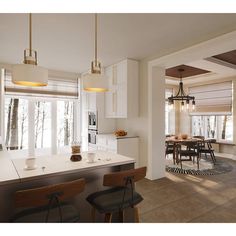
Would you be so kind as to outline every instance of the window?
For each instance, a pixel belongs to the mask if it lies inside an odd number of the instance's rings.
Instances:
[[[219,137],[220,135],[219,139],[228,141],[232,141],[233,139],[233,121],[232,116],[229,116],[225,115],[223,116],[219,116]]]
[[[173,93],[173,89],[166,89],[165,92],[165,134],[174,134],[175,132],[175,114],[174,110],[171,111],[169,107],[167,98],[171,96]]]
[[[74,105],[73,101],[58,101],[57,104],[57,141],[58,147],[68,146],[72,142],[73,138],[73,132],[74,118],[73,120],[74,114]]]
[[[36,101],[35,104],[35,126],[34,124],[35,132],[35,140],[34,138],[35,144],[35,148],[47,148],[51,147],[51,102],[40,101]]]
[[[73,73],[52,74],[48,81],[48,86],[44,87],[31,87],[19,86],[12,83],[11,74],[12,72],[4,69],[4,88],[5,92],[4,96],[5,104],[5,112],[1,115],[4,121],[4,135],[3,140],[6,145],[7,150],[14,150],[18,152],[17,157],[24,157],[27,155],[41,155],[69,151],[71,143],[74,139],[74,137],[79,134],[80,121],[79,116],[79,82]]]
[[[10,98],[6,97],[5,102],[5,145],[7,149],[8,150],[12,150],[27,149],[28,147],[28,101],[25,99],[14,98]]]
[[[34,139],[34,149],[36,155],[49,154],[51,153],[52,143],[52,139],[55,138],[57,148],[67,148],[57,151],[68,151],[71,144],[74,138],[74,131],[78,126],[79,120],[74,121],[74,112],[75,106],[79,107],[79,101],[71,100],[58,101],[54,99],[50,101],[39,100],[35,98],[13,98],[6,96],[5,99],[5,143],[7,150],[16,150],[29,149],[29,142],[28,131],[29,127],[34,129],[32,141]],[[34,114],[29,114],[29,103],[33,104]],[[52,131],[53,130],[52,123],[56,124],[56,132],[54,135]],[[53,114],[52,105],[56,106],[56,114]],[[29,118],[33,118],[34,122],[29,124]],[[55,135],[55,137],[51,136]]]
[[[220,141],[233,141],[233,124],[232,115],[199,115],[197,116],[192,116],[192,135],[203,136],[206,138],[212,138],[216,139]]]

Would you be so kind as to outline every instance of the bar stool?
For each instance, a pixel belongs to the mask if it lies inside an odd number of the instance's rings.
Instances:
[[[97,192],[91,194],[87,197],[87,201],[92,205],[92,221],[95,222],[95,217],[96,209],[100,213],[105,215],[105,222],[111,222],[112,218],[112,213],[119,212],[120,219],[123,223],[124,217],[124,210],[130,207],[134,208],[135,214],[135,221],[139,223],[139,213],[138,209],[136,205],[143,200],[142,196],[134,190],[134,183],[142,179],[146,176],[146,167],[142,167],[140,168],[117,172],[104,175],[103,182],[104,186],[114,187],[109,189]]]
[[[71,204],[66,201],[74,197],[83,191],[85,187],[85,179],[79,179],[73,181],[31,189],[24,190],[15,192],[14,197],[14,204],[17,211],[14,216],[9,220],[12,222],[77,222],[79,219],[79,213],[77,209]]]

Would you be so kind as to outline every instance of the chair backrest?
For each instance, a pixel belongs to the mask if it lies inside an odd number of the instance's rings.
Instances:
[[[106,186],[114,186],[112,187],[121,186],[126,186],[127,182],[127,178],[132,178],[132,182],[136,182],[144,178],[146,175],[147,168],[146,167],[142,167],[140,168],[134,169],[117,172],[111,173],[104,175],[103,181],[103,185]]]
[[[216,143],[216,139],[206,139],[205,142],[207,145],[208,149],[212,149],[212,143]]]
[[[197,149],[197,150],[199,149],[199,145],[201,141],[184,141],[180,143],[179,142],[179,146],[178,144],[177,147],[180,151],[184,145],[185,146],[189,149]]]
[[[59,201],[63,201],[67,199],[71,198],[75,196],[83,191],[85,187],[85,180],[83,179],[80,179],[69,182],[68,182],[37,188],[24,190],[16,192],[14,197],[15,205],[16,208],[27,207],[36,207],[48,205],[49,202],[51,198],[55,195],[56,195]]]
[[[196,138],[204,140],[206,138],[203,136],[193,136],[193,138]]]

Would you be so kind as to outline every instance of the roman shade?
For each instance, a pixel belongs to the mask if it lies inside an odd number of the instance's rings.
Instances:
[[[233,95],[232,81],[229,81],[225,82],[218,83],[203,85],[199,86],[189,87],[189,95],[195,97],[196,105],[195,113],[210,113],[208,112],[214,113],[218,113],[222,112],[231,113],[232,107],[232,93]]]
[[[78,99],[79,95],[79,89],[78,78],[70,76],[66,76],[64,72],[61,76],[56,75],[58,76],[51,75],[51,77],[49,72],[48,83],[48,85],[44,87],[30,87],[17,85],[12,83],[11,78],[12,80],[12,76],[10,71],[5,70],[5,93],[6,95],[17,96],[27,96],[45,98],[51,98],[72,99]]]

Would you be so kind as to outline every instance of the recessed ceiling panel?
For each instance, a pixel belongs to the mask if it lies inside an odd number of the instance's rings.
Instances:
[[[232,50],[234,51],[231,51],[217,55],[216,55],[212,57],[220,60],[231,64],[236,65],[236,50]]]
[[[186,65],[180,65],[178,66],[166,69],[166,76],[174,77],[176,78],[180,78],[180,74],[179,69],[183,69],[184,71],[182,73],[182,78],[190,77],[203,74],[209,73],[210,71],[205,70],[198,68]]]

